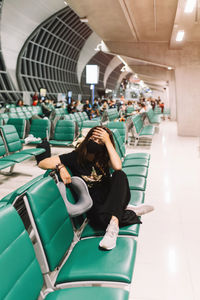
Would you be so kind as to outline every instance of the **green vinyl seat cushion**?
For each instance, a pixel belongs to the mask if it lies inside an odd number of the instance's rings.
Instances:
[[[146,179],[144,177],[138,176],[128,176],[127,179],[128,177],[128,181],[130,189],[137,190],[145,191],[146,187]]]
[[[139,134],[139,136],[149,135],[153,135],[155,131],[155,127],[152,125],[148,125],[144,127],[143,127]]]
[[[72,145],[72,142],[70,141],[64,141],[50,140],[49,143],[54,146],[67,146]]]
[[[29,134],[32,134],[34,137],[43,139],[44,138],[49,138],[50,132],[51,123],[49,119],[33,119],[31,123],[30,131]],[[36,142],[32,142],[30,143],[36,144],[40,142],[34,141]]]
[[[148,167],[149,165],[149,160],[144,158],[140,158],[136,159],[126,160],[122,162],[122,167],[126,167],[137,166],[141,166]]]
[[[3,299],[15,300],[16,299],[25,300],[30,299],[28,300],[38,299],[40,291],[43,285],[43,280],[40,268],[30,239],[19,216],[14,208],[9,205],[0,209],[0,228],[4,228],[0,232],[0,279],[1,283],[0,288],[0,298]]]
[[[19,216],[14,208],[10,205],[4,207],[0,204],[0,227],[5,229],[0,231],[0,241],[1,239],[0,248],[0,279],[1,283],[0,292],[1,299],[18,300],[33,300],[38,299],[43,285],[43,277],[30,239]],[[75,288],[69,288],[50,292],[44,299],[49,300],[66,300],[84,299],[91,300],[95,299],[124,300],[128,300],[128,291],[119,288],[101,287],[79,287]]]
[[[7,121],[8,126],[10,123],[10,125],[14,125],[18,133],[20,139],[24,139],[25,135],[26,124],[26,120],[24,119],[19,118],[15,117],[16,118],[9,118],[8,123]]]
[[[126,160],[133,159],[140,159],[142,158],[150,160],[150,154],[146,153],[129,153],[131,154],[127,154],[124,159]]]
[[[13,161],[8,161],[0,159],[0,170],[4,169],[11,166],[15,164]]]
[[[29,148],[31,149],[26,149],[21,151],[20,153],[24,154],[37,155],[38,155],[45,152],[45,149],[43,148]]]
[[[148,172],[148,168],[143,166],[131,166],[127,167],[123,167],[122,169],[126,174],[128,176],[141,176],[147,178]]]
[[[99,243],[102,238],[94,237],[96,238],[86,239],[80,240],[75,246],[68,259],[62,268],[56,280],[56,284],[67,282],[80,281],[111,281],[129,283],[131,282],[135,258],[136,252],[136,241],[131,237],[118,237],[117,242],[117,246],[111,251],[104,251],[99,248]]]
[[[103,287],[80,287],[76,288],[66,288],[68,289],[54,291],[53,293],[48,294],[45,298],[45,300],[79,300],[77,299],[87,300],[128,300],[129,293],[125,290],[117,288]]]
[[[16,128],[15,129],[14,125],[5,125],[0,127],[6,142],[8,149],[8,150],[10,153],[18,151],[22,149],[22,145],[18,134]]]
[[[76,125],[74,121],[70,120],[58,120],[56,124],[54,136],[52,140],[50,140],[50,144],[55,145],[65,146],[66,145],[72,144],[75,138],[75,127]]]
[[[137,205],[136,206],[141,204],[144,203],[145,193],[143,191],[137,190],[130,190],[131,196],[130,202],[129,203],[133,205]]]
[[[18,153],[14,153],[7,156],[3,158],[2,159],[2,160],[7,161],[12,161],[18,163],[30,158],[33,155],[25,153],[17,152]]]

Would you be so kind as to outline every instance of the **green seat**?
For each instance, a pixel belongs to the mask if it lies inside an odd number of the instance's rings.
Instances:
[[[0,129],[5,140],[9,153],[13,153],[3,158],[3,160],[8,161],[8,160],[18,162],[18,163],[30,158],[31,156],[40,154],[44,152],[46,150],[39,148],[22,150],[22,144],[19,138],[19,136],[17,132],[15,127],[12,125],[3,125],[5,126],[0,126]]]
[[[129,188],[132,190],[138,190],[145,191],[146,187],[146,178],[139,176],[128,176]]]
[[[73,249],[69,257],[60,270],[55,284],[57,288],[62,284],[69,282],[80,281],[86,281],[97,282],[102,281],[127,283],[131,283],[136,251],[136,241],[130,237],[119,237],[117,241],[117,247],[108,253],[98,248],[100,238],[80,240]],[[42,244],[43,250],[42,257],[46,267],[45,272],[54,271],[62,261],[72,242],[74,237],[73,228],[63,200],[55,183],[51,177],[48,177],[43,179],[38,183],[30,187],[26,194],[25,201],[27,207],[30,207]]]
[[[17,163],[19,163],[27,159],[31,158],[32,155],[27,153],[22,153],[18,152],[16,153],[10,154],[7,156],[3,158],[2,157],[2,161],[11,161]]]
[[[128,176],[141,176],[147,178],[148,172],[148,168],[144,166],[131,166],[127,167],[123,167],[122,169],[126,174]]]
[[[25,138],[26,126],[26,121],[25,119],[17,118],[10,118],[7,123],[8,125],[12,125],[15,126],[16,129],[20,139],[24,139]]]
[[[136,137],[138,138],[146,136],[149,137],[149,136],[153,136],[155,132],[155,127],[152,125],[144,125],[143,120],[143,116],[140,114],[137,115],[132,117],[133,125],[134,123]]]
[[[27,233],[19,216],[13,207],[9,205],[5,207],[1,206],[0,209],[0,228],[4,228],[4,230],[0,230],[0,256],[1,258],[0,263],[1,299],[18,300],[16,299],[25,300],[33,300],[38,299],[44,283],[40,267],[35,255],[32,243]],[[47,293],[47,296],[43,296],[45,300],[66,300],[84,299],[91,300],[95,299],[124,300],[128,300],[128,292],[122,289],[115,288],[93,287],[77,287],[54,291],[43,290],[44,294]]]
[[[113,122],[108,122],[106,125],[108,128],[112,130],[113,129],[117,129],[120,135],[122,142],[123,143],[127,142],[126,141],[126,127],[125,122],[117,122],[111,121]]]
[[[83,119],[85,120],[89,120],[88,116],[86,112],[82,112]]]
[[[43,139],[46,138],[49,140],[50,134],[51,123],[49,119],[33,119],[31,123],[30,132],[28,132],[34,136],[34,137]],[[35,141],[37,142],[29,142],[32,144],[37,144],[41,142],[39,141]]]
[[[127,154],[124,159],[124,160],[135,159],[140,159],[142,158],[150,160],[150,154],[146,153],[129,153],[131,154]]]
[[[82,129],[85,128],[92,128],[96,126],[100,126],[100,121],[90,120],[85,120],[87,121],[83,121],[82,125]]]
[[[0,114],[1,120],[2,118],[5,125],[8,121],[9,117],[7,113],[2,113]]]
[[[0,159],[0,170],[2,170],[9,167],[13,166],[15,164],[14,161],[7,161]]]
[[[126,108],[126,112],[127,114],[131,114],[134,110],[134,106],[132,105],[128,105]]]
[[[116,248],[109,252],[102,251],[99,247],[99,243],[102,238],[96,237],[96,238],[80,240],[75,246],[71,254],[59,273],[59,274],[56,280],[56,285],[58,286],[63,283],[67,282],[80,281],[112,281],[124,283],[131,283],[133,268],[135,259],[136,249],[136,242],[133,238],[129,237],[118,237],[117,244]]]
[[[150,135],[151,136],[154,134],[155,130],[154,126],[150,125],[147,125],[143,128],[142,128],[139,134],[139,136],[145,136],[143,135],[148,136]]]
[[[5,158],[6,153],[7,155],[6,149],[2,138],[0,135],[0,170],[2,170],[9,167],[14,166],[15,163],[12,161],[6,161]]]
[[[101,299],[110,300],[128,300],[128,292],[122,289],[117,288],[99,287],[81,287],[77,288],[70,288],[63,290],[54,291],[54,292],[49,294],[45,299],[46,300],[76,300],[81,299],[86,300],[84,299],[90,300],[94,300],[92,299],[99,300],[103,300]]]
[[[119,111],[118,113],[117,108],[111,108],[113,109],[109,109],[105,112],[107,112],[107,116],[109,121],[113,121],[118,119],[119,117]]]
[[[49,141],[51,145],[58,146],[67,146],[72,145],[73,142],[75,138],[75,133],[76,125],[74,121],[70,120],[58,120],[56,124],[55,131],[53,139]]]
[[[159,125],[161,121],[160,116],[159,114],[154,113],[154,112],[151,108],[146,114],[150,124],[157,124]]]
[[[119,235],[134,236],[138,236],[139,232],[140,224],[132,224],[134,225],[125,226],[120,228],[119,233]],[[104,234],[104,232],[100,229],[95,228],[95,229],[88,224],[87,225],[84,229],[81,235],[81,238],[83,238],[95,236],[103,236]],[[138,206],[136,205],[138,205],[142,204],[144,201],[144,193],[143,191],[131,190],[130,193],[131,193],[131,197],[130,204]]]
[[[8,112],[9,118],[9,119],[12,118],[18,118],[18,114],[15,112],[10,112],[9,114]]]
[[[149,161],[150,159],[150,155],[147,153],[132,153],[127,155],[125,154],[126,148],[125,150],[125,145],[119,133],[118,129],[114,129],[112,130],[115,142],[116,145],[118,146],[120,154],[120,157],[123,158],[124,164],[126,160],[130,160],[134,162],[135,158],[136,160],[140,159],[144,159]],[[141,161],[142,164],[140,165],[143,165],[143,162]],[[135,165],[133,162],[133,166]],[[129,164],[130,166],[130,161]],[[138,162],[139,164],[139,161]]]
[[[147,159],[141,158],[137,158],[139,159],[130,159],[123,161],[122,165],[123,167],[136,166],[141,166],[148,167],[149,165],[149,160]]]

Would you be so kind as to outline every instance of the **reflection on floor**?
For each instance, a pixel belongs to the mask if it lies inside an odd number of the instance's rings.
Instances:
[[[130,300],[200,300],[200,278],[199,274],[200,266],[200,237],[199,233],[200,223],[199,213],[200,207],[199,193],[200,179],[200,167],[199,138],[177,137],[176,123],[167,120],[162,122],[159,132],[154,137],[150,149],[138,148],[135,150],[128,148],[128,153],[135,151],[151,153],[151,158],[147,183],[145,202],[155,205],[155,211],[142,217],[143,224],[141,226],[138,244],[136,262],[130,296]],[[0,175],[0,180],[1,198],[10,192],[38,175],[43,173],[44,171],[38,168],[34,160],[28,160],[15,166],[13,176],[7,176]],[[52,148],[52,155],[55,155],[70,151],[73,149]]]

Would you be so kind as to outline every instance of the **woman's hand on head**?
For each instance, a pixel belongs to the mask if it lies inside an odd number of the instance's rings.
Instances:
[[[110,137],[108,132],[102,128],[99,128],[95,129],[92,135],[93,138],[96,139],[97,139],[106,145],[106,144],[111,142]]]

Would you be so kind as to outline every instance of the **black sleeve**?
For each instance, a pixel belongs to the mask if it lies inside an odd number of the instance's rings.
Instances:
[[[75,151],[72,151],[72,152],[65,154],[63,154],[59,156],[61,163],[65,165],[65,166],[70,168],[71,170],[75,164],[76,160],[76,155]]]

